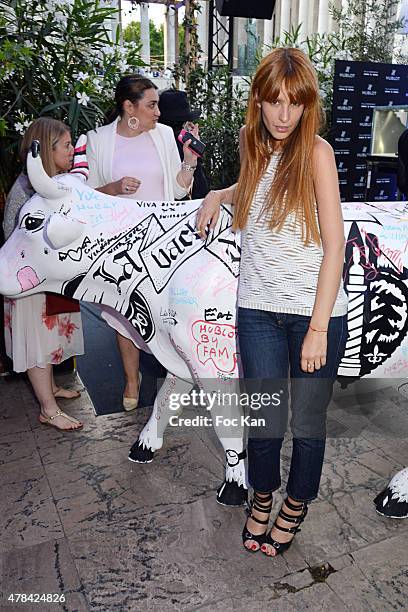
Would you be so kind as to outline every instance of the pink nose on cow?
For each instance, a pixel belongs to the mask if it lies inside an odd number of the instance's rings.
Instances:
[[[22,291],[26,291],[40,284],[40,281],[35,271],[29,266],[25,266],[18,271],[17,275],[17,279],[22,289]]]

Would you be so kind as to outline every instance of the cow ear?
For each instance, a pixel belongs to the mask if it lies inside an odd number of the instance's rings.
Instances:
[[[46,240],[53,249],[57,250],[67,246],[80,238],[83,233],[85,224],[75,219],[69,218],[59,213],[55,213],[50,218],[46,226],[45,231]]]

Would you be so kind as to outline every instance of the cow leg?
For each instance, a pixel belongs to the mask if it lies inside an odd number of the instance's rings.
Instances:
[[[222,505],[231,506],[243,506],[247,501],[248,495],[245,464],[246,452],[244,448],[244,428],[242,420],[243,411],[239,401],[239,382],[237,378],[225,381],[221,384],[202,380],[206,391],[211,397],[221,399],[213,403],[210,398],[209,403],[213,426],[225,453],[226,469],[225,479],[218,489],[216,501]]]
[[[172,409],[171,401],[171,395],[189,393],[193,386],[192,382],[184,381],[170,373],[168,373],[165,380],[156,397],[152,413],[148,421],[130,450],[129,459],[134,462],[141,463],[149,463],[153,460],[154,452],[162,447],[163,443],[163,435],[171,416],[181,414],[182,408],[177,402],[177,409]]]
[[[396,473],[387,486],[374,500],[376,511],[383,516],[390,518],[408,518],[408,467],[407,467]]]

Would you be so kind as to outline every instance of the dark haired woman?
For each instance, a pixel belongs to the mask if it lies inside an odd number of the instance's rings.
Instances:
[[[171,128],[158,123],[160,112],[158,106],[159,98],[157,88],[150,80],[139,75],[127,75],[118,82],[115,93],[115,100],[117,117],[112,123],[87,133],[87,155],[89,167],[89,184],[104,193],[127,198],[148,201],[170,201],[183,198],[190,189],[198,160],[188,148],[189,141],[183,147],[184,160],[181,162]],[[105,311],[103,315],[107,322],[118,331],[118,342],[123,362],[126,381],[123,400],[124,410],[131,410],[137,407],[139,391],[139,351],[127,336],[125,331],[115,318]],[[198,138],[198,131],[196,127],[191,131]]]
[[[72,399],[80,396],[79,392],[57,387],[53,377],[53,364],[58,364],[72,356],[83,354],[83,339],[80,313],[69,313],[52,316],[46,316],[46,297],[43,292],[12,300],[5,298],[5,340],[7,353],[13,360],[13,369],[18,372],[27,372],[31,384],[40,406],[39,422],[63,430],[76,431],[84,426],[81,422],[61,411],[57,403],[58,398]],[[42,162],[45,170],[49,176],[67,172],[71,169],[74,154],[69,127],[60,121],[47,117],[42,117],[35,120],[28,128],[24,135],[20,149],[21,160],[24,165],[33,139],[40,141]],[[16,225],[21,207],[33,196],[34,192],[25,172],[18,176],[7,197],[4,215],[4,233],[6,239],[10,236]]]
[[[167,125],[172,128],[176,142],[180,157],[184,154],[182,145],[177,139],[180,132],[183,128],[190,132],[195,127],[194,122],[198,120],[201,113],[199,109],[191,109],[186,92],[174,89],[169,89],[161,91],[159,100],[160,118],[160,123]],[[201,199],[205,197],[209,190],[208,181],[204,171],[202,158],[197,158],[197,167],[194,177],[194,183],[191,190],[191,199]]]
[[[208,222],[213,227],[218,217],[221,202],[234,203],[234,228],[242,230],[242,252],[238,304],[238,329],[241,358],[245,377],[279,390],[290,388],[292,415],[293,450],[285,500],[272,529],[268,532],[269,517],[272,505],[272,493],[281,487],[280,452],[286,427],[287,393],[282,395],[279,406],[270,405],[264,415],[269,429],[250,433],[248,443],[249,482],[255,491],[251,511],[243,532],[243,542],[246,549],[274,556],[287,550],[306,515],[308,503],[317,497],[324,456],[326,410],[346,340],[347,299],[341,284],[344,255],[344,233],[335,160],[331,146],[317,135],[321,122],[321,111],[316,73],[308,57],[298,49],[280,48],[273,51],[261,61],[253,80],[243,136],[244,156],[238,183],[226,189],[208,194],[197,217],[197,227],[204,238]]]

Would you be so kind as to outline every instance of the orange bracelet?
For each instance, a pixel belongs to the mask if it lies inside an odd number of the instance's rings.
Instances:
[[[309,323],[309,327],[312,331],[320,333],[327,333],[328,331],[327,329],[323,330],[317,329],[313,327]]]

